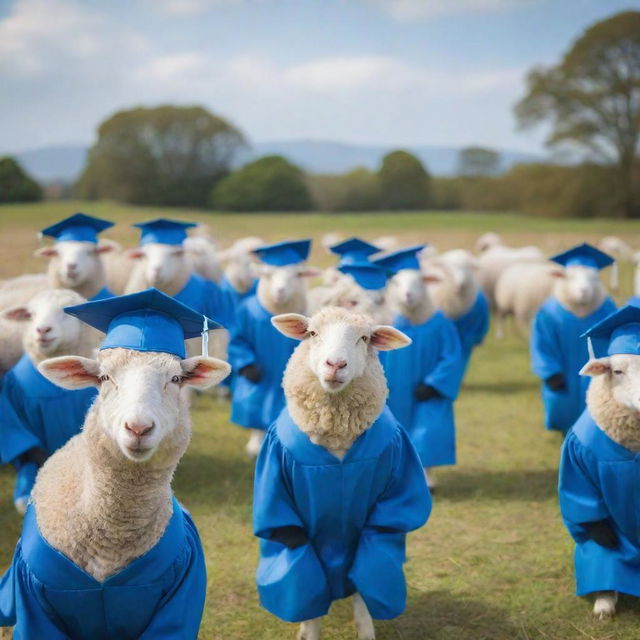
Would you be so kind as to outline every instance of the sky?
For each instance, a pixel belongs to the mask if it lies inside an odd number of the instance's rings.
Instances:
[[[324,140],[376,145],[431,145],[460,147],[472,144],[538,153],[544,150],[545,130],[518,131],[512,107],[524,93],[526,72],[534,66],[555,64],[573,41],[592,23],[622,10],[640,9],[640,0],[0,0],[0,153],[51,145],[93,142],[99,122],[119,109],[142,105],[201,104],[239,127],[251,141]]]

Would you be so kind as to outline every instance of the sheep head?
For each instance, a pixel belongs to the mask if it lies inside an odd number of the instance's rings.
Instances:
[[[640,356],[631,354],[616,354],[610,356],[590,360],[580,371],[580,375],[590,376],[598,379],[597,383],[599,387],[619,405],[632,410],[640,417]]]
[[[563,268],[559,266],[551,275],[559,279],[556,285],[556,290],[562,298],[568,301],[572,306],[581,307],[591,307],[604,293],[604,288],[598,270],[592,267],[581,265],[571,265]]]
[[[186,385],[201,388],[206,388],[222,381],[230,372],[229,364],[215,358],[202,356],[182,359],[168,353],[141,352],[119,348],[101,350],[96,360],[70,356],[44,360],[38,367],[41,373],[58,386],[69,389],[76,389],[94,386],[100,390],[95,406],[101,418],[99,422],[110,438],[115,441],[122,455],[135,462],[145,462],[152,458],[164,440],[186,421],[183,414],[186,410],[186,399],[180,390]]]
[[[185,248],[181,245],[173,245],[162,243],[148,243],[134,249],[129,250],[126,254],[131,260],[144,260],[144,270],[146,282],[149,287],[155,287],[162,290],[173,282],[177,275],[184,271],[186,264]]]
[[[434,274],[424,274],[416,269],[402,269],[395,274],[390,280],[388,286],[390,299],[393,305],[402,313],[426,306],[430,301],[427,285],[427,283],[440,282],[440,277]]]
[[[360,377],[364,374],[368,359],[375,356],[375,351],[386,351],[401,348],[409,345],[411,341],[405,334],[391,326],[377,325],[368,317],[335,307],[329,307],[321,310],[311,318],[297,314],[283,314],[272,318],[272,324],[282,333],[290,338],[307,341],[308,366],[318,380],[323,390],[329,393],[337,393],[343,390],[356,378]]]

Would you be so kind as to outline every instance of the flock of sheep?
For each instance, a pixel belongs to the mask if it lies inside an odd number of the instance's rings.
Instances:
[[[499,337],[510,314],[531,338],[534,369],[546,350],[539,326],[550,298],[579,320],[602,308],[607,293],[595,267],[552,263],[536,247],[508,248],[494,232],[478,238],[476,253],[460,249],[440,253],[429,247],[400,248],[396,238],[379,238],[372,243],[330,235],[322,239],[323,248],[337,256],[336,266],[321,270],[306,265],[311,241],[291,241],[268,246],[258,237],[241,238],[223,251],[202,228],[187,237],[188,224],[163,220],[141,224],[141,245],[127,250],[106,239],[66,239],[63,235],[35,252],[49,262],[46,274],[27,274],[0,283],[0,461],[16,467],[15,506],[26,518],[12,567],[0,582],[0,626],[14,626],[19,638],[197,638],[206,587],[204,560],[195,525],[173,496],[170,480],[191,436],[188,387],[203,389],[226,381],[225,393],[231,397],[231,422],[248,429],[247,454],[256,459],[254,529],[262,548],[256,581],[262,606],[284,620],[301,623],[299,639],[318,640],[321,620],[335,600],[352,595],[358,639],[374,639],[373,618],[393,618],[403,611],[407,594],[402,569],[406,533],[423,525],[429,516],[435,467],[455,463],[454,403],[472,352],[485,338],[493,310]],[[610,440],[633,452],[640,451],[640,399],[634,396],[632,383],[640,374],[637,356],[629,350],[606,355],[590,353],[577,369],[540,373],[549,428],[569,429],[554,422],[544,390],[563,401],[580,371],[598,381],[580,388],[580,401]],[[143,348],[115,340],[114,326],[85,320],[84,308],[106,314],[121,301],[159,316],[188,313],[169,301],[181,303],[204,321],[203,336],[185,330],[186,350],[165,348],[144,322],[134,328],[150,346]],[[561,477],[561,504],[567,525],[579,546],[587,539],[614,554],[617,543],[625,543],[625,563],[640,567],[640,546],[627,540],[602,496],[589,520],[570,461]],[[602,617],[614,614],[619,581],[590,579],[588,592],[598,592],[594,611]],[[632,259],[631,249],[617,238],[604,238],[600,247],[620,259]],[[227,331],[213,331],[209,357],[204,335],[219,322]],[[572,431],[567,441],[575,456],[579,446]],[[612,526],[589,526],[608,519]]]

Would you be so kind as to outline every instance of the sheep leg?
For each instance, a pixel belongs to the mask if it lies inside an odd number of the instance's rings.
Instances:
[[[358,640],[375,640],[375,630],[373,621],[366,605],[360,594],[356,593],[353,598],[353,603],[354,619]]]
[[[434,467],[425,467],[424,469],[425,477],[427,485],[431,492],[435,490],[438,484],[433,468]]]
[[[316,618],[314,619],[308,620],[301,623],[300,626],[297,638],[300,640],[320,640],[321,622],[321,618]]]
[[[265,431],[258,429],[251,429],[250,437],[247,443],[246,448],[246,452],[249,458],[253,459],[257,458],[259,452],[265,435]]]
[[[596,596],[593,609],[593,613],[598,619],[602,620],[613,617],[616,612],[616,606],[618,598],[618,595],[616,591],[602,591],[596,593]]]
[[[499,340],[503,340],[505,336],[505,331],[504,327],[505,321],[505,316],[499,309],[495,315],[495,337]]]

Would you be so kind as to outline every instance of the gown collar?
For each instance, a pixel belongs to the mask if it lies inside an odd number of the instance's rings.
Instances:
[[[576,423],[573,427],[573,432],[577,438],[584,446],[588,448],[597,459],[601,461],[625,461],[634,460],[637,456],[637,454],[611,439],[596,423],[587,409],[583,413]]]

